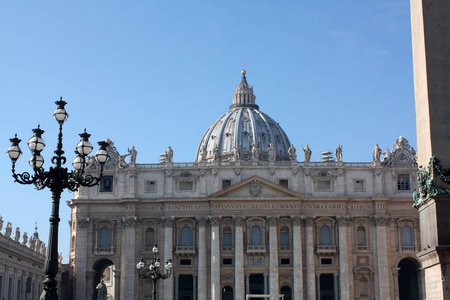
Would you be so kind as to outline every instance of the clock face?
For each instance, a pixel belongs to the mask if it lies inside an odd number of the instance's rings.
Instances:
[[[405,150],[401,149],[397,151],[394,156],[396,161],[397,161],[401,163],[407,163],[410,159],[411,156],[409,152]]]

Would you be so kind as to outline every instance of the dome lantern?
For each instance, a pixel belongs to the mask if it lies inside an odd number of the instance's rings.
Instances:
[[[269,160],[269,150],[272,150],[271,160],[290,160],[288,150],[291,144],[288,137],[278,123],[266,114],[259,110],[259,106],[255,104],[255,97],[252,86],[248,84],[246,77],[246,70],[241,71],[242,76],[240,84],[235,89],[235,93],[233,97],[233,104],[230,106],[229,111],[217,119],[208,129],[203,136],[198,147],[195,160],[197,163],[228,162],[240,160]],[[251,148],[257,148],[254,152]],[[274,154],[273,149],[277,149]]]

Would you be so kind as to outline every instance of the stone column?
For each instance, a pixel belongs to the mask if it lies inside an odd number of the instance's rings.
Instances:
[[[166,261],[173,258],[173,224],[174,220],[173,217],[168,217],[163,219],[164,225],[164,261]],[[173,289],[174,274],[170,277],[164,281],[164,300],[174,300],[174,287]]]
[[[74,287],[76,299],[85,299],[89,297],[86,294],[87,286],[86,279],[87,265],[88,233],[88,229],[90,222],[89,218],[81,218],[76,220],[77,224],[76,235],[76,245],[72,246],[76,249],[76,254],[75,271],[77,275],[75,278],[75,287]]]
[[[449,114],[450,108],[450,57],[448,52],[450,48],[450,1],[419,0],[411,0],[411,16],[413,51],[416,120],[418,165],[425,167],[418,174],[424,180],[419,180],[420,195],[415,196],[417,203],[416,207],[419,211],[421,239],[421,251],[417,255],[420,260],[425,272],[425,294],[428,299],[450,299],[450,279],[450,232],[448,228],[448,216],[450,212],[450,178],[439,172],[437,165],[441,170],[450,169],[450,140],[449,136],[450,118]],[[435,157],[441,161],[432,163],[433,171],[428,173],[429,159]]]
[[[293,227],[293,287],[293,299],[303,299],[304,290],[303,289],[303,272],[302,249],[302,237],[301,230],[302,220],[301,216],[291,216]]]
[[[351,299],[349,298],[339,298],[337,288],[338,284],[338,280],[337,278],[338,276],[335,272],[333,275],[334,291],[334,296],[335,300],[342,299]]]
[[[307,293],[307,299],[316,299],[316,281],[315,266],[314,243],[314,229],[313,231],[315,217],[304,217],[305,227],[306,243],[305,247],[306,259],[306,277],[307,285],[306,283]]]
[[[338,216],[337,219],[339,227],[339,272],[340,276],[339,277],[339,285],[340,299],[350,299],[349,281],[349,268],[348,264],[349,260],[348,254],[350,251],[347,241],[347,229],[350,223],[350,216]],[[335,290],[337,287],[335,285]]]
[[[179,294],[178,290],[179,292],[179,275],[177,274],[175,275],[174,276],[175,286],[175,290],[174,295],[175,293],[175,299],[179,299],[178,292]]]
[[[87,283],[86,288],[86,292],[88,296],[88,299],[94,296],[94,279],[95,271],[86,271],[85,275]]]
[[[197,296],[198,295],[197,290],[197,284],[198,280],[197,275],[193,275],[193,300],[197,300],[198,299]]]
[[[268,273],[263,273],[264,279],[264,293],[267,294],[269,293],[268,288],[268,275],[269,277]]]
[[[247,293],[249,293],[250,289],[249,288],[249,278],[250,274],[245,274],[245,278],[246,288]]]
[[[235,246],[234,244],[235,252],[235,263],[234,261],[235,269],[235,280],[234,299],[245,299],[245,291],[246,289],[244,283],[244,251],[243,230],[243,226],[245,218],[242,216],[232,216],[235,223]],[[248,282],[248,275],[246,279]]]
[[[384,216],[375,216],[374,219],[376,227],[376,242],[377,247],[376,252],[378,265],[377,266],[378,283],[377,294],[376,298],[380,299],[389,300],[390,298],[390,281],[388,261],[387,236],[387,231],[386,227],[388,223],[388,216],[382,215]]]
[[[135,228],[137,217],[133,216],[134,217],[125,217],[122,219],[123,231],[123,243],[122,248],[123,250],[121,256],[122,264],[121,268],[122,272],[121,280],[123,284],[122,293],[122,299],[126,300],[130,300],[134,299],[134,290],[136,279],[136,266],[135,247],[136,237],[135,232]]]
[[[207,300],[207,254],[206,231],[206,224],[208,219],[205,217],[197,217],[197,221],[199,225],[198,229],[199,231],[198,256],[198,300]]]
[[[318,299],[321,299],[320,286],[320,275],[322,274],[317,273],[319,274],[315,274],[316,280],[316,284],[317,298]],[[312,299],[316,299],[316,298],[310,298]]]
[[[279,294],[279,274],[278,269],[279,271],[278,247],[278,217],[272,216],[268,216],[267,219],[269,223],[269,278],[269,294]],[[272,298],[270,300],[276,300],[278,299]]]
[[[400,268],[392,268],[393,279],[394,291],[395,298],[394,299],[398,300],[399,291],[398,280],[399,272]],[[420,297],[419,299],[421,299]]]
[[[118,298],[120,294],[120,283],[121,279],[120,278],[120,270],[116,270],[118,269],[114,270],[113,269],[114,275],[114,298]]]
[[[211,296],[210,300],[220,300],[221,296],[220,275],[220,235],[219,228],[221,216],[210,216],[211,226]]]

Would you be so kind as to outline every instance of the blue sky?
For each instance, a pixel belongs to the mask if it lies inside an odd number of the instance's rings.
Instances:
[[[200,139],[211,123],[228,110],[243,64],[261,110],[280,123],[293,144],[298,148],[308,143],[313,152],[312,161],[319,161],[321,151],[334,150],[338,144],[343,145],[343,160],[349,162],[366,162],[371,160],[371,152],[376,142],[383,149],[390,148],[401,134],[416,148],[411,39],[409,2],[393,0],[383,1],[171,1],[142,0],[138,1],[4,1],[0,3],[0,96],[3,106],[3,113],[0,119],[0,144],[6,153],[10,139],[17,131],[24,154],[18,163],[18,171],[30,171],[27,161],[31,155],[26,144],[37,124],[41,124],[47,146],[43,153],[46,169],[56,145],[58,125],[52,117],[56,101],[61,95],[68,103],[69,118],[64,126],[64,147],[69,163],[74,159],[73,151],[80,134],[86,127],[93,142],[110,138],[123,155],[133,144],[138,152],[137,163],[154,163],[169,144],[174,148],[174,162],[192,162]],[[0,156],[1,201],[0,216],[30,234],[38,221],[40,238],[47,243],[51,203],[49,190],[37,191],[31,187],[13,183],[10,159],[5,154]],[[65,204],[73,195],[64,192],[61,205],[60,247],[66,262],[68,257],[70,210]]]

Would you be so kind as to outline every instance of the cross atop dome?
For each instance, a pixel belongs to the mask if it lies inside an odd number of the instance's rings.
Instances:
[[[246,71],[244,68],[241,72],[242,76],[241,81],[239,85],[235,87],[235,93],[233,97],[233,105],[230,106],[230,110],[231,108],[240,107],[253,107],[257,109],[259,109],[259,107],[255,104],[255,100],[256,96],[253,93],[253,88],[252,86],[248,84],[246,77]]]

